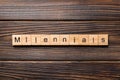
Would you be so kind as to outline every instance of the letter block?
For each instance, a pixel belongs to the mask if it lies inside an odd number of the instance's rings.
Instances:
[[[89,45],[98,45],[98,35],[94,34],[90,34],[92,35],[89,35]]]
[[[50,45],[60,45],[60,36],[56,34],[52,34],[51,36],[50,34]]]
[[[61,34],[60,37],[60,45],[69,45],[69,35],[67,35]]]
[[[72,34],[69,36],[70,40],[70,45],[79,45],[79,35],[77,34]]]
[[[99,36],[99,40],[97,41],[99,41],[99,45],[108,45],[108,34],[100,34]]]
[[[22,39],[21,35],[12,35],[12,45],[15,46],[21,46],[22,45],[22,41],[21,37]]]
[[[21,45],[31,45],[31,35],[26,34],[28,35],[25,34],[20,36],[22,37],[21,40],[22,38],[21,42],[22,41]]]
[[[89,35],[85,34],[81,34],[80,36],[79,34],[79,45],[89,45]]]
[[[40,39],[41,37],[39,44],[42,45],[50,45],[50,35],[45,34],[41,34],[43,35],[40,35]]]
[[[40,42],[41,44],[40,39],[41,41],[41,36],[37,34],[32,34],[31,37],[31,45],[41,45]]]

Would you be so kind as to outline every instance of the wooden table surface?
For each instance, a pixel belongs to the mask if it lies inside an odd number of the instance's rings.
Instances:
[[[120,0],[0,0],[0,80],[120,80]],[[82,34],[86,33],[91,34],[109,34],[109,47],[74,47],[70,46],[66,47],[59,46],[47,47],[42,46],[32,47],[12,47],[12,34],[41,34],[43,33],[52,34],[50,33],[59,34]]]

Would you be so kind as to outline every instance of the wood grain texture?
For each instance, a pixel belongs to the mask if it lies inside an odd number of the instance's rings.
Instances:
[[[0,79],[3,80],[42,80],[40,79],[45,80],[119,80],[120,78],[120,63],[107,63],[101,62],[103,63],[95,62],[87,62],[71,61],[61,61],[63,62],[57,61],[45,61],[41,62],[35,61],[27,61],[29,62],[23,61],[8,61],[2,62],[1,60],[0,65]]]
[[[120,80],[120,0],[0,0],[0,80]],[[12,34],[34,34],[39,34],[76,34],[83,34],[81,33],[90,34],[109,34],[109,46],[107,47],[51,47],[12,47]]]
[[[0,20],[120,20],[120,0],[0,0]]]
[[[120,21],[0,21],[0,60],[120,60]],[[32,34],[37,33],[35,34],[48,33],[53,33],[60,34],[58,33],[70,34],[74,34],[85,33],[94,34],[103,33],[109,34],[109,46],[107,47],[12,47],[12,43],[11,36],[13,34],[27,34]]]

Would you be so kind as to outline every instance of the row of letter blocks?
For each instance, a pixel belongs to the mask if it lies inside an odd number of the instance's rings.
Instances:
[[[41,46],[42,44],[43,46],[46,45],[44,46],[51,45],[71,45],[86,46],[107,46],[108,44],[108,34],[23,34],[21,35],[12,35],[12,45],[15,46],[28,46],[37,45]]]

